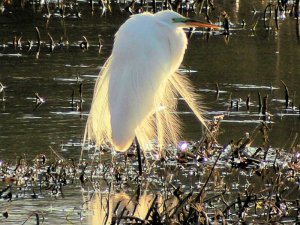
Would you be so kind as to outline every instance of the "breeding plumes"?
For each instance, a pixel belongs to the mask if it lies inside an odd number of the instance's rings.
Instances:
[[[211,24],[206,24],[184,17],[174,11],[163,11],[155,14],[145,13],[132,16],[120,27],[115,37],[112,53],[101,70],[95,85],[94,94],[90,112],[86,125],[85,138],[94,141],[98,147],[105,143],[109,144],[116,150],[123,152],[128,149],[136,136],[143,150],[147,151],[153,149],[153,140],[157,139],[159,150],[168,144],[177,144],[179,139],[181,126],[178,116],[175,114],[178,96],[181,95],[200,121],[205,124],[199,105],[199,99],[188,79],[177,71],[183,59],[187,44],[186,35],[182,28],[189,27],[201,27],[220,28]]]

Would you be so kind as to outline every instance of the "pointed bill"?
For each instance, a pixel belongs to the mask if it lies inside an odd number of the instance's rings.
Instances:
[[[193,20],[188,20],[184,23],[187,25],[191,27],[206,28],[219,29],[222,27],[213,24],[205,23],[199,21]]]
[[[206,28],[219,29],[222,27],[213,24],[207,23],[206,23],[199,21],[188,18],[183,17],[181,18],[173,18],[173,22],[176,23],[182,23],[187,27],[193,27]]]

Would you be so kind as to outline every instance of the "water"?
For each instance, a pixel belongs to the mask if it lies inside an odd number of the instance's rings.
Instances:
[[[0,130],[0,151],[1,157],[7,160],[25,154],[31,157],[39,153],[49,151],[49,146],[60,149],[62,145],[75,145],[74,148],[65,149],[65,156],[77,156],[79,151],[78,145],[81,140],[91,101],[93,86],[100,68],[111,52],[114,34],[128,16],[125,12],[114,11],[108,12],[103,16],[90,14],[88,5],[82,5],[82,17],[61,19],[57,17],[51,17],[48,22],[41,12],[36,18],[21,19],[2,15],[3,22],[0,28],[2,47],[0,47],[0,61],[1,65],[0,80],[5,87],[5,101],[1,103]],[[289,88],[291,97],[295,94],[295,106],[298,107],[297,88],[300,82],[299,75],[300,65],[297,61],[300,53],[296,32],[296,21],[289,17],[280,23],[280,30],[265,30],[262,21],[262,12],[252,13],[252,5],[245,1],[233,1],[232,3],[216,4],[217,10],[211,14],[216,18],[221,9],[228,11],[232,25],[231,34],[228,41],[223,35],[211,35],[208,40],[204,33],[195,32],[190,40],[182,67],[186,69],[196,71],[190,76],[203,98],[203,104],[206,108],[209,120],[214,114],[226,113],[225,121],[222,126],[224,131],[220,137],[221,143],[243,136],[244,132],[251,132],[263,116],[257,114],[257,91],[263,96],[269,95],[269,106],[273,122],[271,135],[273,145],[282,147],[289,136],[299,132],[299,121],[296,110],[289,113],[284,112],[284,89],[280,81],[283,80]],[[185,138],[190,139],[197,139],[201,134],[201,128],[191,114],[182,115],[185,122]],[[228,108],[229,98],[245,100],[250,93],[252,106],[249,112],[245,109],[245,104],[240,103],[239,111]],[[79,100],[79,83],[83,82],[83,96],[84,100],[81,112],[76,111],[76,105]],[[36,55],[37,50],[35,26],[39,27],[41,35],[41,49],[37,60]],[[83,40],[82,35],[87,37],[90,44],[89,51],[84,51],[78,47]],[[12,47],[13,36],[22,37],[22,49]],[[34,91],[45,99],[45,103],[36,109]],[[50,40],[47,33],[51,34],[56,44],[53,52],[49,54],[49,46]],[[221,91],[217,99],[214,90],[217,81]],[[58,41],[61,37],[63,41],[69,41],[69,46],[59,46]],[[98,34],[103,46],[99,55],[98,48]],[[28,52],[27,40],[33,40],[33,47]],[[255,3],[256,10],[263,11],[264,5]],[[74,89],[74,109],[71,108],[71,97]],[[251,28],[256,21],[259,21],[256,30],[252,32]],[[242,29],[241,20],[246,20],[246,27]],[[178,109],[185,112],[190,110],[183,106]],[[77,76],[83,80],[77,82]]]
[[[94,84],[99,70],[110,54],[113,42],[113,37],[119,26],[128,18],[128,14],[115,8],[101,16],[99,11],[92,15],[87,4],[80,3],[82,18],[68,18],[51,17],[48,22],[41,12],[35,16],[13,16],[9,14],[0,14],[0,81],[5,87],[5,101],[0,101],[0,160],[13,161],[18,157],[32,159],[39,154],[51,154],[50,146],[66,158],[78,159],[85,124],[91,103]],[[212,12],[211,19],[215,22],[221,11],[225,10],[229,14],[232,27],[229,40],[223,35],[207,35],[196,31],[190,40],[182,66],[190,74],[190,78],[201,95],[207,118],[211,119],[215,115],[224,114],[219,141],[223,144],[243,137],[246,131],[250,133],[264,120],[264,116],[258,112],[258,91],[262,97],[268,95],[270,138],[271,146],[288,148],[293,139],[297,142],[300,129],[298,88],[300,84],[300,65],[298,61],[300,52],[296,20],[290,16],[280,22],[280,30],[266,30],[263,26],[262,13],[267,3],[260,1],[237,0],[216,3],[216,10]],[[184,137],[188,140],[198,140],[201,136],[201,126],[185,105],[180,102],[179,111],[184,121]],[[284,89],[282,79],[289,89],[291,100],[295,97],[294,110],[284,110]],[[37,49],[35,27],[39,28],[41,35],[41,48],[37,59]],[[13,36],[22,37],[22,49],[12,47]],[[90,43],[88,51],[81,50],[79,46],[85,35]],[[79,85],[83,83],[83,97],[82,110],[76,110],[80,105]],[[50,53],[48,31],[56,43],[54,51]],[[46,101],[37,107],[35,96],[36,92]],[[52,215],[65,218],[66,213],[60,208]],[[250,110],[246,110],[245,101],[249,93],[251,98]],[[80,210],[73,210],[72,218],[78,222]],[[72,197],[67,205],[71,208],[75,205],[80,208]],[[63,42],[68,41],[70,45],[59,45],[58,40],[62,37]],[[29,52],[26,42],[32,39],[33,45]],[[218,96],[214,90],[217,82],[221,91]],[[103,46],[99,54],[98,34]],[[36,207],[43,207],[48,204],[41,201]],[[246,21],[246,27],[242,28],[242,20]],[[72,108],[72,94],[74,90],[74,103]],[[251,12],[254,5],[258,13]],[[261,139],[255,139],[254,143],[261,143]],[[233,99],[233,108],[230,107],[230,99]],[[251,29],[257,21],[256,30]],[[18,214],[19,206],[14,205],[16,209]],[[239,100],[239,108],[235,107]],[[81,197],[72,193],[73,197]]]

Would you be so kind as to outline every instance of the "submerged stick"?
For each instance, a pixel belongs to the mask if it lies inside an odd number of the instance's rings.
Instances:
[[[258,92],[258,102],[259,114],[261,112],[262,108],[262,101],[260,92]]]
[[[278,3],[275,8],[275,25],[277,30],[279,30],[278,18],[278,14],[279,8]]]
[[[291,103],[291,107],[293,111],[295,108],[295,103],[296,95],[296,91],[294,91],[293,94],[293,99]]]
[[[93,13],[94,9],[93,0],[90,0],[89,2],[90,4],[91,10]]]
[[[138,158],[138,162],[139,174],[141,177],[142,173],[142,165],[141,154],[141,150],[137,137],[135,137],[136,147],[137,154]]]
[[[150,216],[150,215],[153,210],[158,198],[158,195],[156,194],[154,199],[146,215],[145,220],[147,221]]]
[[[38,212],[34,212],[30,214],[27,218],[22,224],[23,225],[26,223],[27,223],[28,220],[34,215],[36,219],[36,224],[39,225],[40,223],[39,215]],[[44,224],[44,217],[41,212],[42,220],[42,224]]]
[[[224,11],[223,11],[222,15],[224,19],[223,21],[224,35],[230,35],[230,30],[229,32],[230,24],[229,17],[227,13]]]
[[[220,93],[219,85],[216,81],[215,85],[216,83],[216,93],[217,99],[219,96],[219,91]]]
[[[87,51],[89,47],[89,43],[86,37],[84,36],[82,36],[84,40],[84,41],[81,42],[79,46],[80,46],[80,48]]]
[[[300,39],[300,26],[299,28],[300,23],[299,25],[299,21],[298,18],[295,24],[296,26],[296,35],[299,43]]]
[[[259,19],[258,17],[257,19],[252,26],[251,30],[254,31],[256,30],[256,27],[258,23]]]
[[[3,89],[2,94],[2,100],[4,103],[5,99],[5,89]]]
[[[248,94],[246,101],[246,106],[248,111],[250,108],[250,94]]]
[[[263,114],[265,115],[267,113],[268,107],[267,105],[268,95],[266,95],[263,100],[262,113]]]
[[[99,46],[98,53],[100,54],[102,47],[103,47],[101,37],[102,36],[98,35],[98,48]]]
[[[216,81],[215,85],[216,83],[216,89],[217,95],[219,93],[220,89],[219,90],[219,85]]]
[[[299,14],[299,3],[300,5],[299,0],[296,0],[295,5],[295,16],[297,19],[298,22]]]
[[[36,59],[40,58],[39,57],[41,43],[40,31],[39,31],[38,27],[35,27],[37,36],[37,44]]]
[[[0,81],[0,94],[2,91],[2,100],[4,103],[5,99],[5,90],[4,86]]]
[[[107,207],[106,205],[107,209],[107,212],[105,216],[105,219],[104,224],[108,224],[107,223],[109,217],[110,207],[110,202],[111,188],[111,182],[109,185],[109,190],[107,202]]]
[[[84,102],[83,101],[83,85],[82,81],[79,85],[79,89],[80,99],[80,103]]]
[[[195,203],[199,203],[203,192],[207,185],[209,181],[210,177],[211,177],[215,167],[220,157],[224,150],[225,149],[226,149],[228,145],[225,145],[222,150],[221,150],[214,163],[209,175],[204,184],[199,193],[196,197],[195,199]]]
[[[50,33],[48,33],[49,39],[50,37],[50,42],[49,49],[50,53],[52,53],[54,49],[54,41]]]
[[[30,51],[33,45],[33,42],[31,40],[28,40],[27,44],[28,42],[28,47],[27,52],[31,52]]]
[[[37,40],[38,44],[37,42],[38,46],[42,43],[41,42],[40,32],[38,28],[38,27],[35,27],[37,36]]]
[[[270,27],[270,20],[268,25],[266,24],[267,18],[267,12],[269,8],[269,17],[272,18],[272,5],[270,2],[266,7],[264,11],[264,20],[263,18],[264,23],[264,27],[269,29]]]
[[[49,147],[51,151],[51,153],[55,153],[54,154],[58,159],[59,157],[59,160],[63,161],[67,163],[69,163],[60,155],[50,146]]]
[[[71,99],[72,97],[71,101],[71,105],[73,111],[74,108],[74,99],[75,91],[76,90],[72,89],[72,92]]]
[[[192,196],[193,193],[191,191],[184,199],[180,200],[176,207],[172,213],[169,217],[171,218],[176,215],[177,215],[177,214],[180,210],[186,206],[186,204]]]
[[[294,135],[294,136],[291,142],[290,141],[290,146],[286,149],[289,149],[290,153],[289,151],[290,154],[293,148],[293,146],[296,146],[296,144],[295,144],[298,138],[298,134],[299,135],[297,131]]]
[[[289,91],[287,86],[282,79],[281,81],[284,86],[285,90],[285,109],[288,109],[289,103]]]
[[[156,0],[152,0],[152,5],[153,13],[156,13]]]
[[[47,18],[49,19],[51,16],[52,15],[50,11],[49,4],[48,0],[45,0],[45,4],[47,11]]]

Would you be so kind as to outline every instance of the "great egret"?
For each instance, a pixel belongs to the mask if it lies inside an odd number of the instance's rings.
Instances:
[[[174,112],[177,105],[177,96],[181,95],[200,121],[205,124],[198,102],[198,97],[188,79],[177,72],[182,61],[187,47],[187,37],[182,28],[199,27],[220,28],[214,25],[202,23],[185,17],[173,11],[162,11],[155,14],[145,13],[132,16],[120,27],[116,34],[111,55],[102,68],[95,85],[94,94],[90,112],[86,126],[85,137],[95,142],[97,146],[107,142],[116,150],[123,152],[129,148],[136,136],[143,150],[148,150],[154,148],[150,140],[157,139],[160,150],[168,144],[177,144],[179,139],[181,126],[178,117]]]

